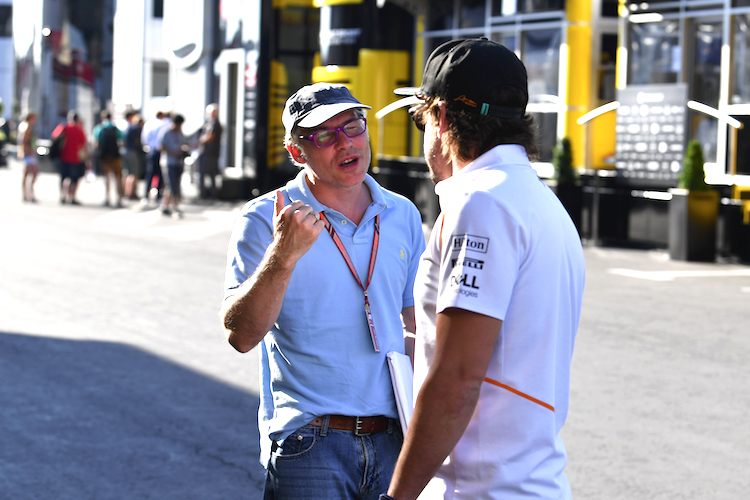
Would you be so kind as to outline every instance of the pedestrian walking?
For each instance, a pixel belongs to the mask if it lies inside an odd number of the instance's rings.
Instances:
[[[189,154],[189,147],[187,139],[182,132],[182,126],[185,118],[179,114],[174,116],[169,126],[163,129],[158,140],[159,150],[166,155],[166,192],[161,205],[163,215],[173,215],[177,218],[182,218],[183,214],[179,207],[181,196],[181,181],[184,170],[184,160]]]
[[[356,99],[345,86],[321,83],[301,88],[287,100],[282,117],[286,131],[285,146],[293,162],[302,170],[282,188],[248,202],[237,221],[229,244],[225,299],[221,314],[230,344],[243,353],[260,344],[261,370],[259,425],[261,436],[261,462],[266,469],[265,499],[375,500],[388,483],[403,440],[386,357],[389,351],[405,352],[407,342],[413,342],[414,315],[412,284],[424,242],[420,214],[412,202],[379,186],[367,173],[371,159],[365,109],[371,109]]]
[[[162,152],[159,148],[159,140],[160,134],[163,128],[169,125],[170,121],[164,112],[158,111],[155,115],[144,123],[141,135],[141,141],[146,151],[146,156],[145,193],[141,203],[147,205],[149,201],[152,189],[156,187],[156,194],[155,198],[158,204],[162,199],[164,186],[164,182],[161,171],[161,156]]]
[[[60,175],[60,204],[80,205],[76,195],[79,181],[85,172],[85,165],[90,165],[90,153],[86,136],[79,115],[74,109],[68,112],[66,123],[58,125],[52,132],[52,138],[54,139],[61,135],[63,136],[63,146],[57,164]]]
[[[417,344],[415,358],[416,403],[403,449],[385,499],[571,499],[571,490],[564,469],[568,458],[559,433],[567,417],[572,352],[580,316],[585,272],[583,252],[576,228],[555,194],[539,179],[529,160],[537,155],[532,116],[526,113],[528,86],[525,67],[511,50],[487,39],[452,40],[437,47],[427,60],[420,88],[404,91],[419,96],[423,101],[410,111],[416,124],[424,133],[424,155],[442,207],[419,267],[415,288],[417,307]]]
[[[94,147],[103,170],[105,183],[105,197],[104,206],[110,206],[110,185],[114,183],[115,198],[113,202],[117,207],[123,207],[122,201],[124,194],[122,175],[122,164],[120,148],[124,138],[123,132],[112,123],[111,113],[104,109],[101,113],[101,123],[96,126],[92,133],[94,141]]]
[[[128,116],[128,126],[125,132],[124,150],[124,154],[122,158],[124,179],[123,186],[124,194],[126,198],[133,200],[139,199],[137,194],[139,181],[145,177],[145,171],[143,145],[141,139],[143,124],[140,114],[133,112]]]
[[[38,165],[36,149],[36,139],[33,128],[37,118],[36,113],[28,112],[18,127],[17,139],[18,141],[18,158],[23,162],[24,170],[22,180],[22,198],[24,202],[37,203],[34,188],[38,174]]]
[[[208,199],[215,200],[217,192],[216,179],[219,173],[219,160],[221,148],[222,127],[218,119],[218,104],[209,104],[206,108],[206,121],[200,130],[199,143],[200,147],[199,168],[199,194],[201,199]],[[209,182],[210,188],[205,185],[206,178]]]

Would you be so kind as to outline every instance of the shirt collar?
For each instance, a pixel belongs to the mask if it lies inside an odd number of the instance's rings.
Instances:
[[[312,193],[306,181],[306,172],[302,168],[295,178],[289,181],[286,186],[290,199],[299,200],[312,207],[316,212],[332,211],[336,211],[319,202]],[[384,194],[383,188],[368,174],[364,178],[364,183],[370,191],[372,202],[362,222],[369,218],[369,212],[374,208],[376,209],[372,216],[381,212],[392,205],[393,201],[387,198]]]
[[[493,168],[501,165],[516,165],[529,166],[529,160],[525,150],[522,146],[515,144],[506,144],[496,146],[478,157],[459,171],[448,178],[436,184],[435,191],[438,196],[450,189],[453,184],[460,181],[468,174],[486,168]]]

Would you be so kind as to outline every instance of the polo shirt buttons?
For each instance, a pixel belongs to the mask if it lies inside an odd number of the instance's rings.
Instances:
[[[347,223],[347,222],[345,219],[341,221],[342,225],[346,225]]]

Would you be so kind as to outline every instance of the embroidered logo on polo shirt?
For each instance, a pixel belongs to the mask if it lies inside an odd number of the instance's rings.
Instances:
[[[452,259],[452,267],[465,267],[474,269],[478,270],[482,270],[484,265],[484,261],[482,260],[473,259],[468,257],[461,257]]]
[[[477,284],[477,277],[473,275],[467,274],[463,274],[459,276],[455,275],[450,275],[450,283],[451,287],[466,287],[479,290],[479,286]]]
[[[452,236],[450,247],[452,251],[458,251],[465,248],[468,251],[483,253],[488,253],[489,238],[466,234],[462,235],[456,235]]]

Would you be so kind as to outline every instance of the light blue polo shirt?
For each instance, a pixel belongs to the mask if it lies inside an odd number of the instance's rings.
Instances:
[[[261,464],[268,466],[271,440],[282,441],[295,430],[322,415],[376,416],[381,415],[398,418],[386,357],[388,351],[404,352],[403,330],[400,313],[403,308],[414,305],[413,284],[420,257],[425,246],[420,214],[414,204],[404,197],[384,189],[368,175],[365,180],[373,201],[358,226],[341,214],[316,201],[305,180],[305,171],[281,189],[287,200],[298,200],[325,214],[338,234],[352,261],[363,285],[366,281],[373,242],[375,216],[380,213],[380,238],[374,274],[367,290],[381,352],[375,352],[367,324],[364,306],[364,293],[352,274],[328,232],[324,230],[308,252],[298,261],[290,281],[277,321],[261,343],[261,380],[259,420],[261,438]],[[227,297],[254,272],[272,241],[275,191],[247,203],[235,224],[229,246],[225,288]]]

